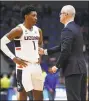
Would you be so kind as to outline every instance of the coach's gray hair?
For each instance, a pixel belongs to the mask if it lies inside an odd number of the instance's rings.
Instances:
[[[64,6],[63,6],[62,10],[66,13],[71,14],[74,19],[76,13],[75,8],[71,5],[66,5]]]

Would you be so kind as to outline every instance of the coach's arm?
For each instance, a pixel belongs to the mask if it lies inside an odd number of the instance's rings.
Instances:
[[[70,56],[72,52],[71,52],[74,39],[74,35],[72,31],[67,29],[66,28],[63,32],[62,30],[61,37],[61,50],[60,55],[55,66],[58,68],[60,68],[61,67],[62,69],[62,66],[66,60],[68,60],[68,59]]]

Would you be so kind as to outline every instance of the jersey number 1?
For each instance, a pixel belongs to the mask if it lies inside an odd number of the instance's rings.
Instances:
[[[33,40],[34,50],[36,50],[35,42]]]

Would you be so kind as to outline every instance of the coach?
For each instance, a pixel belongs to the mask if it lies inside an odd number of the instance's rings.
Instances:
[[[60,52],[60,54],[56,64],[51,68],[49,68],[49,72],[52,72],[53,73],[57,71],[57,69],[60,69],[61,73],[65,76],[65,83],[67,95],[67,99],[69,100],[80,101],[80,100],[87,101],[85,100],[86,98],[86,67],[84,58],[83,53],[83,37],[81,31],[80,33],[80,28],[77,24],[76,25],[74,21],[76,10],[75,12],[75,8],[71,5],[67,5],[63,7],[60,13],[60,21],[63,25],[64,23],[64,27],[61,33],[61,41],[60,45],[47,50],[48,49],[43,50],[45,49],[39,48],[39,54],[51,55],[52,54],[58,52]]]

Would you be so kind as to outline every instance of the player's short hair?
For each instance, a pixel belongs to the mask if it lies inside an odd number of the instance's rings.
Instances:
[[[36,8],[32,5],[27,5],[23,7],[22,6],[21,12],[22,18],[25,19],[25,15],[29,14],[31,11],[36,11]]]

